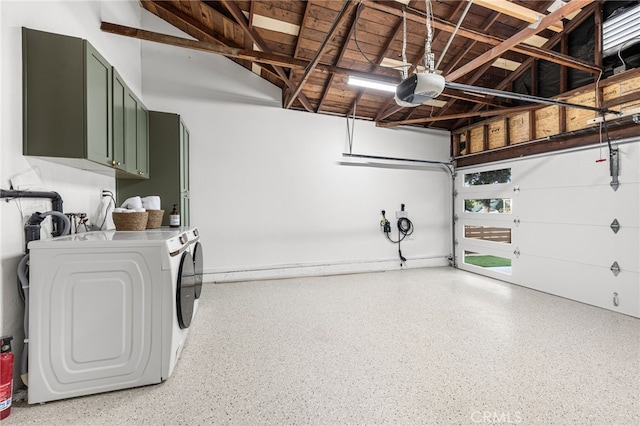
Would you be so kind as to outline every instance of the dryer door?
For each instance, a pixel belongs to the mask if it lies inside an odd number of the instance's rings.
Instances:
[[[193,316],[195,295],[194,286],[194,266],[193,259],[190,253],[185,251],[182,255],[180,263],[177,285],[176,296],[176,301],[177,317],[180,328],[183,329],[188,328]]]
[[[194,268],[195,296],[197,300],[200,296],[202,287],[203,277],[203,261],[202,246],[200,242],[196,242],[194,246],[193,253]]]

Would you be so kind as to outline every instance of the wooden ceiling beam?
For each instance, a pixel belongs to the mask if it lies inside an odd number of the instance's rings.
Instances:
[[[294,51],[293,58],[299,58],[300,45],[300,41],[304,39],[303,34],[305,28],[307,28],[306,22],[309,16],[310,11],[312,3],[312,0],[307,0],[309,1],[304,2],[305,8],[303,16],[299,26],[300,28],[296,41],[296,45]]]
[[[447,81],[455,81],[475,69],[497,57],[525,40],[547,28],[550,25],[578,10],[587,6],[595,0],[573,0],[548,15],[540,21],[536,28],[528,27],[522,30],[499,45],[494,47],[488,51],[451,73],[445,77]]]
[[[446,75],[451,72],[473,47],[478,42],[475,40],[471,40],[461,51],[447,66],[443,74]],[[481,30],[486,33],[501,15],[497,12],[492,12],[492,14],[484,21]],[[457,99],[451,98],[438,112],[438,116],[444,115],[445,112],[455,104]],[[476,81],[472,78],[466,81],[467,84],[472,84]],[[477,104],[476,108],[481,107],[481,104]]]
[[[193,36],[201,40],[204,39],[211,42],[215,42],[221,45],[229,47],[238,47],[234,43],[216,35],[217,34],[212,34],[210,30],[200,22],[174,7],[169,2],[161,1],[143,1],[142,4],[144,8],[162,19],[160,15],[151,10],[148,6],[151,4],[157,9],[161,10],[177,19],[199,36]]]
[[[448,62],[446,67],[443,71],[443,75],[446,75],[450,73],[478,42],[477,40],[469,40],[464,46],[456,56],[452,60]],[[492,13],[484,22],[482,26],[482,32],[487,32],[489,29],[496,21],[499,18],[500,14],[496,12],[492,12]]]
[[[339,66],[347,50],[350,41],[352,36],[355,29],[355,14],[350,21],[348,25],[349,30],[340,49],[338,56],[335,61],[335,65]],[[322,95],[317,107],[316,112],[321,111],[336,74],[332,73],[329,77],[323,89]]]
[[[254,28],[250,27],[245,16],[239,6],[233,0],[221,0],[221,2],[233,17],[238,25],[241,27],[245,34],[249,36],[257,47],[265,53],[272,53],[260,35],[256,32]],[[274,65],[275,69],[279,77],[289,89],[293,90],[296,87],[284,70],[280,65]],[[302,94],[299,99],[303,107],[310,112],[315,112],[309,100]]]
[[[546,15],[512,2],[505,0],[473,0],[473,3],[491,10],[534,24],[542,20]],[[548,26],[548,28],[555,32],[561,32],[563,29],[563,25],[561,21],[557,22]]]
[[[256,62],[276,65],[292,69],[304,69],[308,66],[309,61],[297,59],[282,55],[260,51],[250,51],[242,49],[223,46],[217,44],[168,35],[140,29],[107,22],[102,22],[100,27],[102,31],[114,34],[158,43],[221,55],[229,58],[250,60]],[[399,83],[399,78],[394,78],[387,75],[376,74],[369,72],[359,71],[319,63],[314,70],[319,72],[358,76],[364,78],[375,79],[386,82]]]
[[[598,4],[594,3],[585,8],[581,14],[577,18],[572,20],[570,24],[565,27],[565,32],[556,34],[545,43],[544,47],[551,48],[561,41],[562,37],[580,25],[592,14],[598,12]],[[518,69],[513,72],[494,88],[498,90],[503,90],[512,82],[518,78],[529,68],[533,65],[535,58],[531,57],[521,64]],[[462,125],[465,119],[461,119],[453,125],[454,129]],[[472,111],[478,111],[481,107],[481,105],[476,105]]]
[[[147,10],[162,19],[165,19],[157,12],[159,10],[174,17],[188,27],[193,33],[189,34],[202,41],[208,41],[218,43],[223,46],[232,47],[238,47],[233,43],[224,38],[219,37],[207,27],[197,20],[174,7],[169,2],[163,1],[156,1],[144,0],[141,5]],[[268,73],[278,78],[280,78],[271,65],[265,65],[267,66],[262,68]]]
[[[343,20],[347,15],[355,12],[356,8],[354,6],[358,4],[349,0],[344,0],[343,6],[334,21],[330,30],[327,34],[323,42],[311,61],[305,69],[305,72],[301,80],[293,90],[288,100],[285,104],[285,109],[290,108],[294,101],[301,95],[301,91],[304,85],[309,78],[320,61],[323,52],[329,43],[333,38]]]
[[[442,116],[419,118],[415,119],[391,122],[376,122],[376,126],[379,127],[389,128],[403,125],[420,124],[439,121],[443,121],[463,118],[480,117],[490,117],[500,115],[505,115],[523,112],[533,110],[540,107],[540,105],[529,105],[525,106],[515,107],[476,112],[470,112],[447,115]]]
[[[453,114],[447,116],[441,115],[434,117],[428,117],[410,120],[403,120],[392,122],[381,122],[375,124],[381,127],[394,127],[399,125],[414,124],[430,123],[452,119],[456,119],[460,120],[452,127],[457,128],[460,122],[467,118],[480,117],[487,117],[499,115],[513,114],[513,113],[531,110],[539,107],[539,105],[528,105],[520,107],[507,108],[484,111],[480,111],[485,105],[478,103],[469,113]],[[515,72],[501,82],[496,88],[501,91],[511,81],[512,81],[522,74],[533,62],[535,58],[528,58]],[[479,68],[469,81],[474,82],[482,76],[491,65],[487,62]],[[547,44],[555,44],[559,39],[562,34],[557,34],[553,39],[548,41]],[[440,110],[443,111],[455,100],[452,100]]]
[[[599,73],[601,69],[594,64],[556,52],[543,49],[528,45],[516,44],[507,49],[522,54],[535,57],[594,74]],[[487,35],[479,31],[471,30],[462,26],[457,30],[457,35],[473,40],[493,46],[499,46],[507,40],[496,37]],[[378,10],[397,16],[402,16],[402,10],[387,4],[374,2],[371,0],[362,0],[364,4]],[[407,19],[424,24],[426,16],[424,12],[411,8],[407,8]],[[449,22],[435,17],[433,20],[434,27],[446,32],[453,32],[456,26]],[[593,0],[572,0],[575,1],[595,1]]]
[[[102,22],[100,27],[102,31],[110,33],[163,44],[218,54],[235,59],[247,60],[284,67],[303,69],[308,62],[303,60],[295,59],[282,55],[260,51],[240,49],[242,48],[224,46],[214,43],[183,38],[116,24],[107,22]]]

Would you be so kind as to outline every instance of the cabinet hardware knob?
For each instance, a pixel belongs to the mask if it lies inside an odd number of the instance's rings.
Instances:
[[[114,165],[116,165],[116,161],[114,160],[112,160],[111,164]]]
[[[119,162],[117,162],[117,165],[119,166],[122,164]]]

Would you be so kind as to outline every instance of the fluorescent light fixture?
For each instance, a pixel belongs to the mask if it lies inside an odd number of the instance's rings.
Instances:
[[[379,90],[394,93],[396,92],[396,84],[380,81],[367,79],[351,76],[349,76],[348,80],[348,84],[351,85]]]

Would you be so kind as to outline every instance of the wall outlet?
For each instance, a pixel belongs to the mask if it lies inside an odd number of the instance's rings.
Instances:
[[[396,219],[405,218],[409,217],[408,216],[408,212],[406,211],[396,211]]]

